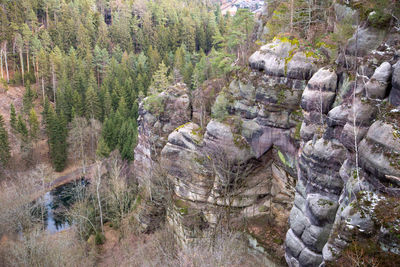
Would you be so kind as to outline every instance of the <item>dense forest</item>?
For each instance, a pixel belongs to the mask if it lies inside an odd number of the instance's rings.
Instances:
[[[234,17],[221,15],[218,4],[205,1],[57,1],[1,1],[1,76],[3,85],[23,85],[27,87],[22,110],[16,114],[14,107],[10,107],[12,128],[18,135],[25,158],[30,158],[30,151],[37,140],[38,116],[33,108],[34,104],[42,106],[43,122],[46,126],[51,159],[56,170],[61,172],[65,167],[68,151],[83,160],[107,156],[111,151],[118,149],[123,159],[132,160],[137,132],[138,105],[141,99],[166,88],[170,84],[182,81],[191,89],[198,87],[207,79],[220,77],[233,70],[233,64],[249,46],[254,23],[250,11],[243,10]],[[4,162],[9,157],[4,155]],[[83,134],[85,138],[78,139]]]

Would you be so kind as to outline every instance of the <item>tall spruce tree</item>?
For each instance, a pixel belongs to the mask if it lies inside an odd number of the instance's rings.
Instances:
[[[86,92],[86,115],[88,118],[95,119],[100,119],[101,113],[101,109],[99,97],[91,85],[89,87]]]
[[[28,122],[29,124],[29,133],[31,140],[35,142],[37,140],[39,132],[39,121],[36,113],[34,109],[33,108],[30,110]]]
[[[4,116],[0,115],[0,162],[1,166],[3,166],[7,164],[11,156],[7,130],[6,130],[3,117]]]
[[[64,115],[61,113],[59,116],[50,105],[49,111],[47,117],[46,127],[47,127],[49,147],[50,149],[50,157],[53,165],[56,171],[62,171],[65,167],[66,162],[67,158],[67,122]]]
[[[11,102],[10,109],[10,124],[12,129],[15,130],[17,129],[17,120],[16,111],[14,106]]]

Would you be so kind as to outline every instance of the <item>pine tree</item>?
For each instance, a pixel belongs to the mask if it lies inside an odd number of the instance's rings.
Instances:
[[[104,139],[104,138],[101,137],[97,146],[96,155],[100,158],[105,158],[109,156],[110,152],[110,150],[107,145]]]
[[[104,118],[108,117],[112,110],[112,101],[111,96],[108,90],[106,90],[104,97],[103,112],[104,116],[103,116]]]
[[[119,112],[119,113],[124,119],[129,117],[129,110],[127,106],[127,104],[124,97],[121,97],[119,103],[117,111]]]
[[[129,161],[133,160],[133,156],[134,146],[136,145],[136,141],[137,131],[133,121],[132,120],[128,120],[123,123],[119,133],[119,150],[122,158]]]
[[[10,124],[12,129],[15,130],[17,129],[17,118],[15,108],[13,104],[11,102],[10,109]]]
[[[7,130],[6,130],[4,122],[2,115],[0,115],[0,162],[3,166],[7,164],[11,156]]]
[[[28,142],[29,134],[26,123],[25,122],[21,115],[19,113],[17,123],[17,131],[20,135],[23,142]]]
[[[73,105],[72,107],[73,113],[71,117],[79,116],[80,117],[84,115],[84,107],[81,95],[79,94],[77,90],[75,90],[72,95],[72,100]]]
[[[32,108],[29,114],[29,121],[28,119],[29,125],[29,133],[31,140],[32,140],[36,141],[38,137],[39,131],[39,123],[37,115],[34,109]]]
[[[165,65],[164,62],[161,62],[158,69],[153,76],[153,80],[152,83],[150,87],[150,92],[151,94],[155,94],[161,92],[166,89],[169,85],[168,77],[167,75],[168,69]]]
[[[86,92],[86,115],[88,118],[92,118],[99,119],[101,115],[101,111],[100,102],[99,98],[97,94],[94,90],[92,86],[90,86]]]
[[[157,67],[159,68],[160,60],[161,62],[161,57],[157,50],[150,46],[148,49],[148,53],[147,53],[149,58],[150,66],[150,71],[152,72],[156,71]]]
[[[31,88],[29,81],[27,81],[26,84],[26,91],[23,97],[23,106],[24,112],[25,114],[29,114],[30,111],[33,106],[34,94],[34,93]]]
[[[67,135],[67,123],[65,118],[63,114],[58,115],[51,106],[50,106],[47,118],[47,125],[48,139],[50,151],[50,157],[52,161],[54,167],[56,171],[62,171],[65,166],[67,158],[67,141],[66,143]]]

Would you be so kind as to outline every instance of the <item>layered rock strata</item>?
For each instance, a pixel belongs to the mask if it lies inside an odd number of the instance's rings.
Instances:
[[[353,240],[354,231],[373,238],[390,253],[398,253],[399,242],[392,233],[398,220],[382,221],[382,216],[374,207],[386,206],[400,197],[400,129],[399,95],[400,87],[400,65],[394,52],[398,47],[385,45],[384,52],[370,49],[380,49],[381,32],[365,28],[355,34],[365,34],[369,43],[361,46],[362,53],[350,57],[359,72],[355,74],[341,68],[318,67],[321,62],[315,56],[308,56],[294,40],[280,39],[261,47],[249,60],[250,70],[242,73],[218,94],[212,94],[209,85],[205,94],[200,90],[194,94],[198,98],[207,95],[203,101],[191,103],[188,93],[182,85],[172,87],[160,94],[148,97],[140,107],[139,132],[139,143],[135,151],[135,168],[140,186],[148,189],[137,216],[144,229],[153,229],[153,218],[166,214],[166,219],[182,245],[188,245],[201,238],[211,238],[222,224],[249,232],[265,247],[278,256],[283,251],[279,231],[286,232],[284,248],[286,261],[289,266],[319,266],[334,260]],[[160,183],[160,177],[169,187],[171,205],[165,210],[155,205],[152,190],[154,183]],[[346,54],[353,54],[352,40]],[[215,103],[211,110],[211,103],[216,96]],[[363,40],[361,36],[352,38]],[[378,40],[370,40],[373,35]]]
[[[400,115],[399,110],[389,104],[396,104],[395,97],[385,97],[395,94],[396,82],[391,83],[395,86],[390,87],[390,79],[396,81],[398,74],[392,71],[397,69],[395,57],[391,56],[391,49],[387,49],[388,53],[373,60],[365,67],[371,69],[375,66],[375,70],[368,76],[358,74],[357,81],[351,84],[351,94],[337,102],[333,100],[340,95],[340,87],[335,86],[336,76],[333,70],[320,69],[310,80],[303,94],[301,104],[305,116],[301,131],[302,144],[300,152],[295,200],[289,218],[290,227],[286,236],[286,260],[289,266],[322,266],[327,262],[337,259],[343,249],[353,242],[355,234],[375,241],[389,252],[398,253],[399,240],[396,236],[396,230],[390,233],[387,229],[400,222],[398,216],[388,223],[384,222],[375,208],[380,205],[388,205],[388,200],[393,201],[394,212],[397,208],[395,204],[400,196],[399,180],[400,174],[399,155],[400,141],[397,136]],[[374,48],[379,45],[374,43]],[[339,104],[332,106],[334,102]]]

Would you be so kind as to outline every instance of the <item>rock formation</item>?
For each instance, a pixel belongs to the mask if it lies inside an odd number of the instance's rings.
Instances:
[[[400,66],[396,52],[398,45],[389,46],[391,35],[364,25],[350,40],[345,53],[355,65],[355,78],[346,70],[325,66],[318,56],[305,52],[295,40],[277,38],[271,43],[263,46],[249,58],[250,69],[242,73],[217,94],[205,98],[208,106],[204,108],[199,102],[190,102],[188,93],[182,85],[172,87],[160,94],[148,97],[140,107],[139,130],[139,143],[135,150],[135,167],[139,184],[144,188],[153,186],[154,170],[161,167],[164,171],[162,178],[170,185],[171,203],[164,212],[147,201],[142,202],[137,218],[145,229],[150,227],[152,217],[163,213],[182,245],[188,245],[200,238],[211,238],[220,225],[230,225],[249,233],[270,252],[279,258],[284,253],[288,266],[323,266],[326,262],[333,261],[353,240],[354,233],[364,235],[375,240],[388,251],[399,254],[399,239],[392,233],[398,233],[399,217],[385,218],[375,208],[388,205],[400,197],[400,112],[397,108],[400,104]],[[198,97],[204,96],[202,91],[194,93]],[[210,115],[211,101],[216,98]]]

